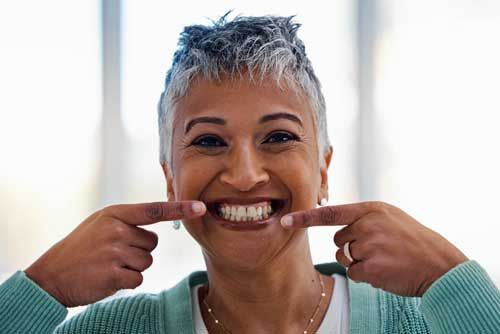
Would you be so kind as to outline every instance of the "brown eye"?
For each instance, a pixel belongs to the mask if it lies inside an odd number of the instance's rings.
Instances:
[[[211,135],[207,135],[199,137],[192,142],[192,145],[210,148],[214,148],[219,147],[226,146],[224,142],[219,138],[215,136]]]
[[[292,140],[298,141],[300,139],[295,135],[291,134],[287,132],[275,132],[268,137],[264,143],[284,143],[288,142]]]

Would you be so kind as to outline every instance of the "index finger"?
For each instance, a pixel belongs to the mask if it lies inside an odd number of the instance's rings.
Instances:
[[[189,219],[198,217],[204,215],[206,211],[206,207],[204,203],[200,201],[179,201],[175,202],[157,202],[133,204],[127,204],[113,205],[103,209],[103,214],[113,217],[125,223],[132,225],[144,225],[151,224],[163,221],[175,220],[185,218]]]
[[[283,227],[290,228],[302,228],[312,226],[324,226],[347,225],[352,224],[363,216],[369,213],[377,210],[375,202],[359,202],[361,203],[356,203],[322,207],[303,211],[301,211],[286,215],[281,218],[281,223]],[[290,221],[289,218],[293,218]]]

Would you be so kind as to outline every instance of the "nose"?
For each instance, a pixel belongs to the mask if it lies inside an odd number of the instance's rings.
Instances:
[[[259,185],[267,183],[269,180],[269,175],[262,167],[264,163],[262,159],[260,159],[255,151],[254,151],[249,144],[248,146],[236,148],[229,156],[227,159],[227,163],[226,168],[223,173],[220,174],[220,180],[223,184],[227,184],[241,191],[248,191]]]

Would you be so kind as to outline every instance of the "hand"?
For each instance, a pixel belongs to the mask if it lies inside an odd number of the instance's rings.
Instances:
[[[143,279],[141,272],[150,267],[153,261],[151,251],[157,246],[158,238],[154,232],[148,231],[137,226],[156,223],[161,221],[185,218],[189,219],[203,215],[206,211],[206,207],[202,202],[194,201],[183,201],[179,202],[159,202],[140,204],[113,205],[96,212],[86,219],[73,231],[66,237],[51,248],[25,271],[26,275],[66,307],[70,307],[89,304],[110,296],[120,289],[129,288],[135,288],[141,284]],[[202,207],[200,212],[194,212],[192,207],[193,203],[200,203]]]
[[[348,275],[352,280],[366,282],[377,288],[403,296],[422,296],[432,283],[454,267],[468,259],[460,250],[439,234],[424,226],[400,209],[387,203],[379,202],[364,202],[360,203],[332,206],[327,206],[315,209],[293,213],[283,217],[281,222],[285,228],[302,228],[312,226],[341,225],[347,225],[335,233],[334,242],[339,248],[336,253],[337,261],[348,268]],[[355,262],[351,263],[344,254],[343,247],[346,242],[350,242],[350,253]],[[283,218],[293,216],[293,223],[290,227],[284,224]]]

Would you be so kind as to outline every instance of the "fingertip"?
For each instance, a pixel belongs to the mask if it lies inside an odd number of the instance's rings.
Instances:
[[[289,228],[293,227],[293,217],[290,215],[285,215],[287,216],[283,216],[280,221],[282,226],[285,228]]]
[[[206,207],[204,203],[200,201],[197,201],[193,203],[191,207],[194,214],[198,215],[202,214],[206,212]]]

